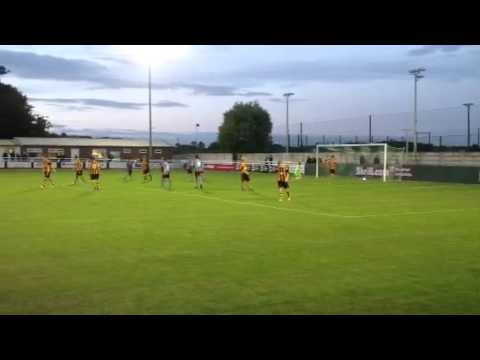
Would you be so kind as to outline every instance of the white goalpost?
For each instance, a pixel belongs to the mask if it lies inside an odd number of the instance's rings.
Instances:
[[[357,171],[364,171],[363,176],[369,175],[373,176],[382,177],[383,182],[386,182],[389,175],[389,163],[393,163],[390,159],[390,155],[389,148],[395,156],[396,163],[400,165],[403,161],[403,156],[398,156],[399,153],[403,154],[403,149],[390,147],[387,143],[370,143],[366,144],[317,144],[315,156],[316,170],[315,175],[317,179],[320,175],[320,158],[321,154],[332,155],[339,155],[340,159],[336,159],[338,164],[342,166],[350,166],[351,173],[355,167],[356,172],[351,174],[358,176]],[[374,166],[370,165],[372,171],[367,174],[365,168],[368,166],[363,162],[370,160],[374,157]],[[394,168],[392,165],[391,169],[393,173]]]

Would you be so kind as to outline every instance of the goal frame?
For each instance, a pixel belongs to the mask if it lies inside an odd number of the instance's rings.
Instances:
[[[363,147],[378,147],[383,148],[384,155],[383,158],[383,182],[387,182],[387,163],[388,143],[369,143],[367,144],[316,144],[316,152],[315,156],[316,164],[316,178],[320,177],[319,176],[319,148],[334,148],[334,147],[338,148]]]

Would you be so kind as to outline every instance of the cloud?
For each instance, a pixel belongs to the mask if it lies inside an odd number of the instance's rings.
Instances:
[[[95,109],[94,107],[88,106],[67,106],[59,104],[54,104],[55,106],[64,108],[65,110],[72,111],[79,111],[81,112],[86,111],[90,111]]]
[[[115,78],[109,71],[107,67],[96,62],[78,59],[69,59],[47,55],[41,55],[30,52],[22,51],[12,51],[0,49],[0,58],[1,64],[12,70],[12,75],[22,78],[46,80],[76,81],[90,82],[96,84],[90,89],[143,89],[147,86],[146,81],[135,81]],[[231,86],[203,84],[184,82],[159,83],[153,82],[151,88],[162,90],[167,90],[184,89],[189,90],[195,95],[220,96],[269,96],[269,93],[257,92],[241,92],[237,87]],[[103,60],[116,61],[124,64],[129,62],[111,57],[102,57]],[[135,104],[120,104],[126,108],[135,107]],[[95,105],[102,106],[100,103]]]
[[[438,52],[450,53],[455,52],[461,49],[465,45],[425,45],[420,48],[410,50],[407,55],[414,56],[421,56]]]
[[[146,103],[128,102],[123,102],[110,100],[89,98],[29,98],[33,102],[42,102],[58,106],[69,105],[73,104],[77,106],[67,106],[67,109],[72,110],[82,111],[96,107],[112,108],[119,109],[136,110],[140,109],[149,104]],[[164,100],[151,104],[155,107],[188,107],[188,105],[176,102]]]
[[[182,103],[165,100],[163,101],[159,101],[153,104],[152,105],[152,106],[159,107],[188,107],[188,105]]]
[[[284,103],[286,102],[285,98],[270,98],[269,101],[274,102],[280,103]],[[291,98],[290,97],[289,102],[300,102],[307,101],[307,99],[297,98]]]
[[[113,62],[118,63],[124,65],[131,65],[134,63],[130,61],[125,59],[117,58],[109,56],[100,56],[102,57],[97,57],[97,59],[105,61]]]
[[[365,63],[361,62],[356,62],[350,59],[345,59],[331,63],[322,60],[310,61],[295,61],[257,65],[237,72],[230,75],[241,78],[274,81],[328,81],[337,82],[387,78],[398,75],[404,76],[409,67],[408,64],[401,65],[397,63],[381,62],[376,63],[372,62]]]
[[[234,95],[241,96],[249,97],[260,96],[272,96],[273,94],[266,92],[255,92],[251,91],[253,92],[238,93]]]
[[[46,55],[40,55],[30,52],[16,51],[0,50],[0,62],[12,71],[12,75],[24,78],[39,79],[48,79],[70,81],[95,81],[100,76],[104,76],[107,72],[107,68],[97,63],[89,61],[76,59],[68,59]]]
[[[426,77],[451,81],[463,79],[472,79],[480,77],[480,52],[472,51],[460,57],[437,57],[426,63],[418,62],[417,56],[400,57],[390,60],[379,61],[372,58],[372,60],[349,58],[342,58],[335,61],[329,60],[295,61],[275,62],[255,65],[225,75],[232,79],[250,80],[260,82],[281,82],[285,83],[292,82],[297,84],[303,82],[332,82],[336,83],[347,82],[366,82],[377,80],[408,79],[408,70],[414,68],[423,66],[427,68]]]
[[[236,88],[232,86],[216,86],[196,84],[192,84],[180,84],[174,85],[178,88],[183,88],[192,90],[194,94],[200,95],[219,96],[240,96],[244,97],[265,96],[270,96],[273,94],[266,92],[256,92],[252,91],[242,92]]]

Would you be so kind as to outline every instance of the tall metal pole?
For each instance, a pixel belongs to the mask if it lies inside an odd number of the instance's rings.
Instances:
[[[151,97],[151,67],[149,64],[148,73],[148,78],[149,98],[149,159],[153,158],[152,157],[152,116]]]
[[[413,130],[414,134],[413,141],[413,153],[416,154],[417,152],[417,80],[418,82],[416,75],[414,78],[414,119]]]
[[[409,131],[411,130],[407,129],[403,129],[404,132],[405,130],[405,151],[408,158],[409,146]]]
[[[470,106],[468,106],[467,124],[467,146],[469,149],[470,145]]]
[[[369,115],[369,143],[372,143],[372,115]]]
[[[289,127],[289,97],[295,94],[293,93],[285,93],[284,95],[286,99],[286,134],[287,138],[286,145],[286,153],[289,153],[290,142]]]
[[[414,76],[414,113],[413,130],[414,134],[413,135],[413,153],[416,154],[417,150],[417,84],[418,80],[424,77],[424,76],[419,74],[424,71],[426,70],[423,68],[419,68],[417,69],[413,69],[408,72]]]
[[[286,153],[289,153],[290,142],[289,125],[289,96],[286,96],[286,134],[287,138]]]
[[[198,148],[198,129],[199,125],[197,122],[195,125],[195,147]]]
[[[467,146],[469,149],[470,145],[470,136],[471,138],[470,131],[470,108],[475,104],[471,103],[464,103],[466,104],[462,104],[467,107]]]
[[[300,124],[300,146],[303,150],[303,125],[301,121]]]

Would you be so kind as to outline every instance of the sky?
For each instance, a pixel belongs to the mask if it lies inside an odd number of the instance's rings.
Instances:
[[[290,102],[290,122],[294,133],[299,122],[318,126],[322,121],[337,124],[338,132],[347,125],[337,120],[352,119],[350,124],[371,114],[396,114],[411,112],[413,107],[413,80],[408,70],[420,67],[426,68],[425,77],[418,82],[419,110],[450,108],[460,109],[465,102],[476,102],[480,107],[480,46],[434,45],[277,46],[222,45],[218,46],[118,46],[0,45],[0,65],[6,66],[11,72],[0,80],[15,86],[26,94],[38,113],[46,115],[59,131],[115,131],[134,134],[146,130],[148,125],[148,63],[152,70],[153,128],[155,132],[192,133],[197,122],[201,132],[216,132],[223,119],[223,114],[237,102],[257,101],[271,114],[274,134],[283,134],[285,130],[285,92],[293,92]]]

